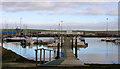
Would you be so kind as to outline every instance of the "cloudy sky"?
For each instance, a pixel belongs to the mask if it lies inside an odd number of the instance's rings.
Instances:
[[[109,2],[106,0],[106,3],[105,0],[101,0],[104,2],[99,2],[94,0],[92,0],[96,2],[88,2],[90,1],[82,2],[70,2],[72,1],[66,2],[63,1],[59,2],[53,2],[48,1],[44,2],[44,1],[39,2],[35,1],[34,2],[31,0],[31,3],[30,1],[22,2],[4,2],[0,3],[0,6],[2,6],[2,9],[0,9],[1,16],[2,20],[0,20],[0,23],[2,23],[2,28],[11,28],[20,27],[20,19],[21,17],[22,28],[26,28],[41,29],[58,29],[58,25],[61,21],[62,19],[63,23],[61,24],[62,28],[62,29],[66,30],[106,30],[106,29],[107,21],[109,25],[108,26],[109,30],[117,30],[118,26],[118,4],[117,0],[115,1],[117,2]],[[105,19],[108,18],[108,20]],[[109,0],[111,1],[113,0]]]

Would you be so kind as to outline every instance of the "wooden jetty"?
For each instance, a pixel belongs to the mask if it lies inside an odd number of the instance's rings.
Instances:
[[[66,55],[67,59],[66,59],[59,65],[62,66],[80,66],[84,65],[83,61],[82,63],[78,58],[77,59],[73,53],[73,50],[71,48],[70,37],[66,37],[66,39],[64,45],[66,48]]]
[[[44,64],[39,65],[42,66],[84,66],[84,63],[80,61],[77,57],[77,43],[76,41],[75,55],[74,54],[72,49],[73,47],[72,48],[72,43],[70,42],[71,38],[72,37],[64,37],[64,43],[62,47],[61,46],[62,54],[61,52],[57,51],[57,57],[59,57],[61,57],[57,59],[46,63]],[[60,52],[62,55],[60,56]],[[76,38],[76,40],[77,40],[77,39]],[[59,44],[58,45],[59,47]],[[37,58],[36,57],[36,59],[37,59]],[[44,59],[44,58],[43,57],[43,59]],[[37,65],[37,64],[36,63],[36,65]]]

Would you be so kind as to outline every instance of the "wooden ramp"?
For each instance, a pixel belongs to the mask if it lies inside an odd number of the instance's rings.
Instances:
[[[72,44],[70,41],[70,37],[65,37],[64,44],[62,48],[62,50],[64,54],[64,56],[59,59],[57,59],[53,61],[49,62],[45,64],[39,65],[42,66],[82,66],[85,64],[83,63],[78,59],[75,57],[71,48],[71,44]]]
[[[71,46],[70,37],[66,37],[65,40],[64,46],[66,47],[66,51],[67,57],[66,55],[67,58],[59,65],[62,66],[83,66],[85,64],[83,63],[78,59],[75,57],[71,48]]]

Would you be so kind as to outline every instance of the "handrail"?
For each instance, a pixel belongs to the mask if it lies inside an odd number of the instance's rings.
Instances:
[[[42,50],[40,49],[51,51],[55,51],[57,50],[53,50],[41,48],[39,49],[34,49],[37,50]]]
[[[51,61],[51,51],[54,51],[54,56],[55,58],[56,50],[53,50],[41,48],[41,49],[35,49],[36,59],[36,67],[38,63],[37,59],[38,55],[37,56],[38,50],[40,50],[40,63],[41,65],[42,57],[42,51],[43,49],[43,63],[45,63],[45,50],[48,50],[49,52],[49,61]]]

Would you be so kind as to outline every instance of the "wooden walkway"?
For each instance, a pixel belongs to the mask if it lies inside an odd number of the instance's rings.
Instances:
[[[66,48],[67,59],[66,59],[59,65],[62,66],[81,66],[85,64],[83,63],[79,60],[79,59],[75,57],[71,48],[71,44],[72,44],[70,41],[70,37],[67,37],[66,36],[64,45]]]
[[[84,62],[83,64],[78,58],[77,59],[73,53],[72,48],[71,50],[71,45],[72,43],[70,41],[70,37],[65,37],[64,44],[62,50],[64,54],[64,56],[62,58],[52,61],[42,65],[40,66],[84,66]]]

